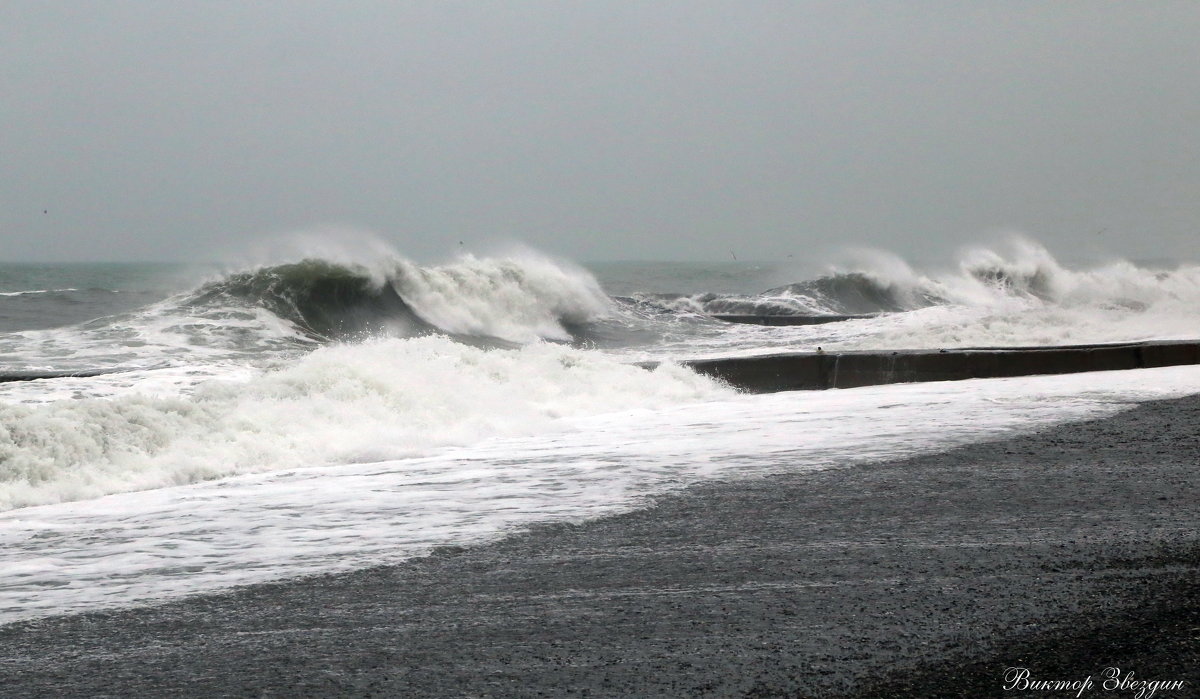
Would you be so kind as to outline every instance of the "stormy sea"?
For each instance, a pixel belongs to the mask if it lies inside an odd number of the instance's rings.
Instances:
[[[1200,266],[1178,262],[1066,265],[1033,241],[1021,240],[1003,248],[967,250],[952,264],[925,267],[885,252],[863,253],[849,264],[627,262],[583,265],[526,250],[496,255],[461,254],[441,265],[418,264],[396,249],[327,250],[245,265],[82,264],[0,264],[0,624],[85,611],[149,605],[232,586],[396,563],[445,547],[489,542],[536,524],[581,521],[636,508],[657,496],[699,483],[887,461],[1043,430],[1054,425],[1114,414],[1138,403],[1200,393],[1200,368],[1194,366],[749,395],[686,368],[683,360],[810,351],[1039,346],[1195,338],[1200,324]],[[850,316],[837,322],[779,327],[727,322],[716,316]]]

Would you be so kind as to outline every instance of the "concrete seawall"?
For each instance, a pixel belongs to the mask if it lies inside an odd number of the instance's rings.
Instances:
[[[0,371],[0,383],[63,378],[83,378],[94,377],[128,370],[114,369],[99,369],[97,370],[60,371],[14,371],[8,372]]]
[[[713,314],[713,318],[727,322],[745,324],[774,326],[815,325],[869,318],[874,315],[763,315],[741,314]]]
[[[805,352],[749,357],[691,360],[683,363],[701,373],[718,378],[740,389],[758,393],[852,387],[881,384],[1054,374],[1200,364],[1200,341],[1152,341],[1124,344],[1005,348],[975,348],[940,350]]]

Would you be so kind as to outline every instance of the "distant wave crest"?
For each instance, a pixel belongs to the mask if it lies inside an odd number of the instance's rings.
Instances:
[[[773,288],[754,295],[712,294],[641,294],[629,300],[643,307],[665,312],[703,315],[724,314],[769,315],[856,315],[904,312],[936,306],[970,307],[990,311],[1016,311],[1033,308],[1084,308],[1144,310],[1162,304],[1195,304],[1200,302],[1200,267],[1186,266],[1170,271],[1148,269],[1123,260],[1087,270],[1074,270],[1064,267],[1041,244],[1021,238],[1013,240],[1008,255],[984,247],[964,252],[957,267],[941,273],[918,272],[900,257],[881,251],[859,251],[859,262],[849,267],[832,269],[826,275]]]

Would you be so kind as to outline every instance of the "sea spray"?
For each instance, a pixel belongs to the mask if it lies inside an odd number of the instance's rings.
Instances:
[[[509,346],[543,340],[588,344],[588,324],[605,319],[614,308],[596,280],[582,268],[529,251],[498,258],[476,258],[466,254],[447,264],[422,267],[389,250],[356,261],[345,250],[331,258],[308,257],[227,271],[212,276],[195,288],[127,312],[65,327],[0,334],[1,370],[89,370],[107,368],[138,369],[171,364],[223,361],[257,361],[274,355],[302,352],[332,341],[353,342],[382,337],[410,337],[441,333],[478,344]]]
[[[452,264],[434,267],[421,267],[403,260],[397,260],[397,272],[390,283],[422,319],[445,331],[465,335],[494,337],[515,342],[528,342],[539,339],[567,341],[573,338],[567,326],[586,322],[605,316],[610,310],[610,301],[594,278],[582,269],[532,254],[517,258],[481,259],[467,254]]]
[[[922,272],[894,254],[883,251],[856,252],[852,264],[834,267],[824,276],[777,287],[755,295],[710,294],[633,294],[625,307],[665,329],[674,319],[692,318],[692,325],[661,334],[665,341],[641,356],[713,356],[824,348],[863,350],[1071,344],[1195,338],[1200,318],[1200,265],[1181,265],[1173,269],[1151,268],[1120,260],[1087,269],[1069,269],[1037,242],[1016,237],[1005,250],[967,249],[953,269]],[[699,322],[716,313],[756,315],[867,315],[863,319],[813,327],[760,328]]]
[[[308,334],[323,339],[369,334],[409,336],[430,331],[524,343],[545,339],[563,341],[573,339],[567,325],[583,323],[607,315],[611,303],[593,276],[579,268],[529,252],[518,257],[478,258],[467,254],[446,265],[424,267],[398,256],[365,264],[338,262],[315,258],[228,274],[203,286],[186,304],[191,305],[248,305],[266,308]]]

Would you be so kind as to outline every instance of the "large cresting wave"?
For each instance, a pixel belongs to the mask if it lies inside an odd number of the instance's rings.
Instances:
[[[482,258],[466,255],[447,265],[424,267],[397,256],[360,263],[311,258],[229,274],[202,286],[187,302],[190,306],[247,305],[264,308],[315,339],[345,339],[368,335],[413,336],[436,331],[456,336],[524,343],[540,340],[571,341],[583,325],[610,312],[610,301],[590,274],[566,263],[530,254],[512,257]]]
[[[329,342],[355,342],[384,337],[417,337],[436,333],[476,346],[514,347],[542,340],[586,345],[614,308],[596,280],[582,268],[529,251],[502,257],[482,258],[466,255],[444,265],[420,266],[387,249],[349,254],[298,256],[288,261],[254,266],[216,275],[193,289],[138,308],[72,325],[0,334],[0,374],[84,372],[253,361],[310,350]]]

